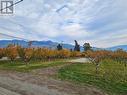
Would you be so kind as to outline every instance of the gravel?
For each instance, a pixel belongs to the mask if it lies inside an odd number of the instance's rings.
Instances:
[[[76,59],[70,60],[70,62],[74,62],[83,63],[90,63],[90,60],[87,58],[78,58],[80,59]]]

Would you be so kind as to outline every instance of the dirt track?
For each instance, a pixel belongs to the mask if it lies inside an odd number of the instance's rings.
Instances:
[[[26,82],[24,82],[17,80],[6,77],[0,77],[0,85],[4,88],[9,91],[12,91],[10,92],[5,92],[5,90],[3,95],[5,94],[6,95],[10,95],[10,93],[13,95],[18,95],[18,93],[22,94],[23,95],[70,95],[65,93],[64,93],[54,89],[50,89],[45,85],[41,86]],[[14,93],[15,91],[15,94],[12,94]],[[3,92],[3,89],[2,90]],[[13,93],[12,92],[13,90]]]
[[[35,70],[29,73],[12,72],[4,71],[0,71],[0,95],[107,95],[102,92],[98,90],[93,87],[89,87],[83,86],[75,85],[71,83],[52,78],[51,76],[54,76],[57,72],[58,69],[62,67],[63,66],[59,66],[55,67],[50,67],[48,68]]]
[[[74,62],[83,63],[90,63],[90,60],[87,58],[78,58],[80,59],[76,59],[70,60],[70,62]]]
[[[0,95],[20,95],[20,94],[13,92],[9,90],[5,89],[1,87],[0,88]]]

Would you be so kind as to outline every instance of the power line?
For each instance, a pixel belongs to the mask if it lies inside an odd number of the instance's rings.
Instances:
[[[14,36],[2,33],[0,33],[0,35],[1,35],[12,38],[20,39],[28,41],[30,40],[19,37]],[[19,3],[23,1],[24,0],[19,0],[21,1],[18,1],[14,3],[9,6],[7,6],[4,8],[0,9],[0,11],[4,11],[3,10],[11,7],[18,4]],[[1,27],[2,28],[6,30],[9,30],[7,28]],[[23,25],[18,24],[19,26],[24,27]],[[17,23],[11,21],[12,23],[17,24]]]
[[[0,33],[0,35],[6,36],[12,38],[21,39],[19,40],[27,41],[29,47],[31,47],[31,46],[34,41],[30,41],[30,40],[19,37],[9,35],[2,33]]]
[[[10,35],[4,33],[0,33],[0,35],[6,36],[7,37],[20,39],[25,40],[29,40],[24,38],[23,38]],[[10,29],[2,26],[0,26],[0,28],[8,31],[12,31]],[[19,31],[19,30],[18,29],[18,31]],[[22,32],[22,31],[21,30],[21,32]]]
[[[67,5],[63,5],[63,6],[57,9],[56,12],[58,13],[63,9],[67,7]]]
[[[6,34],[0,33],[0,35],[3,35],[8,37],[21,39],[29,41],[30,40],[26,39],[14,36]],[[9,6],[6,7],[2,9],[0,9],[1,11],[5,9],[9,8],[23,1],[24,0],[19,0],[21,1],[18,1],[14,3]],[[23,25],[16,22],[10,20],[11,23],[18,25],[23,28],[27,28],[26,29],[28,28]],[[60,8],[55,11],[58,12],[60,11],[66,7],[68,6],[65,5]],[[0,27],[7,30],[9,29],[6,28]],[[52,24],[50,23],[43,23],[46,24]],[[59,24],[55,24],[51,23],[54,25],[58,25]]]
[[[14,36],[2,33],[0,33],[0,35],[6,36],[7,37],[19,39],[27,41],[28,41],[30,40],[19,37]]]

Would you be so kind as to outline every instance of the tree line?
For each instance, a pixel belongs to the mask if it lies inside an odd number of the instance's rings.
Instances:
[[[51,60],[65,58],[77,57],[81,57],[90,58],[88,59],[92,61],[91,62],[95,63],[97,68],[99,66],[99,62],[105,59],[111,59],[122,63],[122,62],[126,64],[124,64],[126,67],[127,59],[127,52],[122,50],[123,49],[119,49],[116,51],[99,50],[92,50],[92,48],[89,43],[85,43],[83,46],[84,50],[83,52],[80,52],[80,46],[76,40],[75,41],[75,46],[73,50],[71,49],[72,50],[66,49],[65,50],[61,44],[59,44],[57,45],[57,49],[41,48],[33,48],[31,47],[25,48],[18,45],[13,45],[11,44],[7,46],[9,47],[4,48],[0,48],[0,60],[2,57],[6,57],[12,61],[17,60],[15,59],[20,59],[26,63],[29,63],[30,60],[41,60],[45,61],[49,60],[49,61]]]
[[[75,44],[74,49],[70,49],[70,51],[76,51],[80,52],[80,46],[76,40],[74,40]],[[92,48],[89,43],[84,43],[83,47],[84,49],[84,51],[92,50]],[[58,44],[57,46],[57,50],[62,50],[63,49],[63,45],[62,44]]]

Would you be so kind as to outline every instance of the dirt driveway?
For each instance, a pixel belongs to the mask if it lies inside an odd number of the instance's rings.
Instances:
[[[74,62],[83,63],[90,63],[90,60],[87,58],[80,58],[76,59],[70,60],[70,62]]]
[[[53,76],[57,73],[58,69],[62,67],[63,66],[55,66],[57,67],[52,67],[41,69],[35,70],[29,73],[25,73],[10,71],[0,71],[0,95],[107,95],[93,87],[83,86],[78,85],[63,81],[53,78],[51,77]]]

